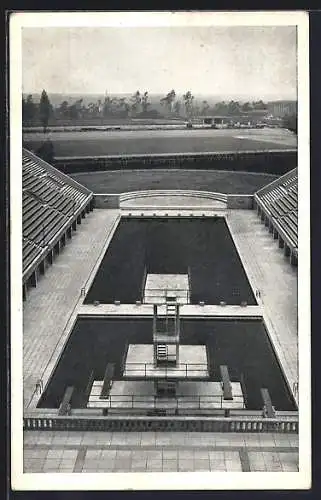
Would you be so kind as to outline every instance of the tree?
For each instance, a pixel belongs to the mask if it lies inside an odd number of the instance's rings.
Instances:
[[[40,118],[43,128],[44,134],[46,131],[48,126],[48,122],[51,114],[52,112],[52,106],[51,106],[49,98],[45,90],[43,90],[41,95],[39,107],[39,114]]]
[[[148,107],[151,105],[149,101],[148,103],[148,93],[146,90],[143,95],[141,100],[142,108],[143,113],[146,113],[148,111]]]
[[[265,103],[261,100],[257,101],[255,101],[252,103],[253,109],[258,110],[265,110],[267,107]]]
[[[183,96],[184,103],[185,107],[186,114],[189,118],[192,116],[193,112],[193,103],[194,97],[191,92],[192,91],[187,91]]]
[[[103,107],[103,116],[106,117],[111,115],[112,113],[112,99],[108,96],[106,95],[104,100]]]
[[[142,100],[141,95],[139,90],[137,90],[130,99],[132,102],[131,108],[133,113],[133,114],[137,114],[140,110],[141,102]]]
[[[248,112],[252,110],[252,107],[250,103],[249,102],[245,102],[242,107],[242,111],[244,112]]]
[[[127,101],[125,97],[121,97],[123,98],[119,98],[118,101],[117,105],[119,112],[121,116],[128,117],[130,109],[130,106]]]
[[[32,94],[28,95],[26,101],[22,96],[22,115],[23,121],[24,123],[33,121],[35,118],[37,109],[35,103],[34,104],[33,99]]]
[[[59,113],[62,117],[68,117],[69,115],[69,105],[68,101],[63,101],[60,105],[58,109]]]
[[[238,115],[240,112],[240,107],[239,103],[232,100],[228,103],[227,110],[228,114],[231,115]]]
[[[210,107],[207,101],[205,100],[202,101],[202,105],[201,114],[206,116],[209,111]]]
[[[173,104],[175,100],[176,96],[175,90],[173,89],[168,93],[167,93],[165,97],[160,100],[161,105],[165,105],[169,113],[172,113],[173,111]]]

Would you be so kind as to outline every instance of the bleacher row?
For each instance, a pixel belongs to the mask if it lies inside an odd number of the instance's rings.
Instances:
[[[255,198],[263,210],[264,210],[289,238],[293,246],[297,248],[298,240],[298,173],[296,168],[276,181],[265,187],[256,193]]]
[[[23,196],[22,200],[23,222],[23,272],[27,269],[37,257],[41,255],[50,242],[65,228],[71,223],[75,215],[84,208],[91,197],[91,193],[84,189],[83,192],[69,182],[67,177],[59,175],[55,175],[55,169],[44,162],[29,152],[23,149],[22,162],[22,178]]]

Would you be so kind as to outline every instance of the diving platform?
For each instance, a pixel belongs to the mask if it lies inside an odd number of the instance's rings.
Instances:
[[[147,304],[164,304],[168,296],[175,296],[176,300],[178,304],[186,304],[190,303],[190,293],[189,278],[188,274],[154,274],[148,273],[146,277],[143,302]]]
[[[213,305],[207,304],[203,305],[197,304],[188,304],[184,305],[180,305],[180,317],[219,318],[263,318],[263,307],[259,305],[249,305],[245,306],[239,305]],[[78,309],[78,314],[82,316],[126,316],[149,317],[153,316],[153,304],[143,304],[139,302],[136,304],[121,304],[109,303],[87,304],[81,305]],[[158,316],[166,316],[166,307],[160,304],[158,311]]]
[[[240,382],[232,382],[231,385],[233,398],[225,401],[221,382],[204,381],[200,382],[194,381],[178,381],[175,397],[166,397],[158,396],[155,392],[155,387],[152,381],[147,380],[143,381],[131,380],[120,380],[114,381],[108,397],[101,399],[100,395],[103,385],[103,381],[95,381],[92,387],[87,406],[88,408],[105,409],[117,411],[143,410],[147,411],[156,409],[163,410],[188,410],[199,411],[221,409],[245,409],[245,404]]]
[[[140,379],[150,379],[152,380],[165,378],[178,380],[183,379],[190,379],[205,380],[209,378],[208,365],[207,360],[206,347],[202,345],[179,345],[179,362],[172,366],[169,363],[163,366],[157,365],[153,362],[154,353],[153,348],[153,344],[130,344],[129,346],[122,378],[135,380]]]

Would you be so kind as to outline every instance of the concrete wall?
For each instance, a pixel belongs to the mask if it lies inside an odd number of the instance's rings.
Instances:
[[[173,154],[161,154],[131,155],[96,157],[72,157],[66,158],[56,157],[54,163],[55,167],[66,173],[87,172],[129,169],[135,169],[158,168],[226,170],[250,172],[263,173],[269,173],[275,175],[282,175],[292,169],[297,167],[297,150],[271,150],[269,151],[248,151],[236,152]]]
[[[95,194],[94,197],[94,207],[97,208],[111,209],[115,209],[119,208],[119,195],[117,194]]]
[[[215,201],[221,202],[221,203],[226,205],[227,195],[220,193],[216,193],[208,191],[182,190],[177,189],[175,190],[145,190],[132,192],[122,193],[120,196],[120,202],[126,202],[132,200],[144,198],[165,197],[182,197],[195,198],[195,203],[197,203],[197,199]]]
[[[253,207],[253,202],[254,196],[252,195],[228,195],[227,198],[227,208],[236,209],[252,209]]]

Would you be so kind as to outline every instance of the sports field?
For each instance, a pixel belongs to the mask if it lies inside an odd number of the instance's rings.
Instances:
[[[26,147],[35,151],[49,137],[54,147],[54,157],[85,156],[103,156],[114,155],[179,153],[220,152],[251,151],[255,150],[262,151],[277,149],[282,150],[296,149],[297,145],[296,136],[284,129],[227,129],[223,130],[209,129],[176,130],[92,131],[57,132],[46,134],[36,132],[24,134],[24,142]]]
[[[146,169],[142,170],[124,170],[68,174],[75,180],[97,194],[102,193],[119,193],[142,190],[173,190],[177,189],[184,190],[189,190],[189,189],[222,193],[227,194],[252,194],[277,178],[277,176],[266,174],[229,171],[201,170],[164,169]]]

